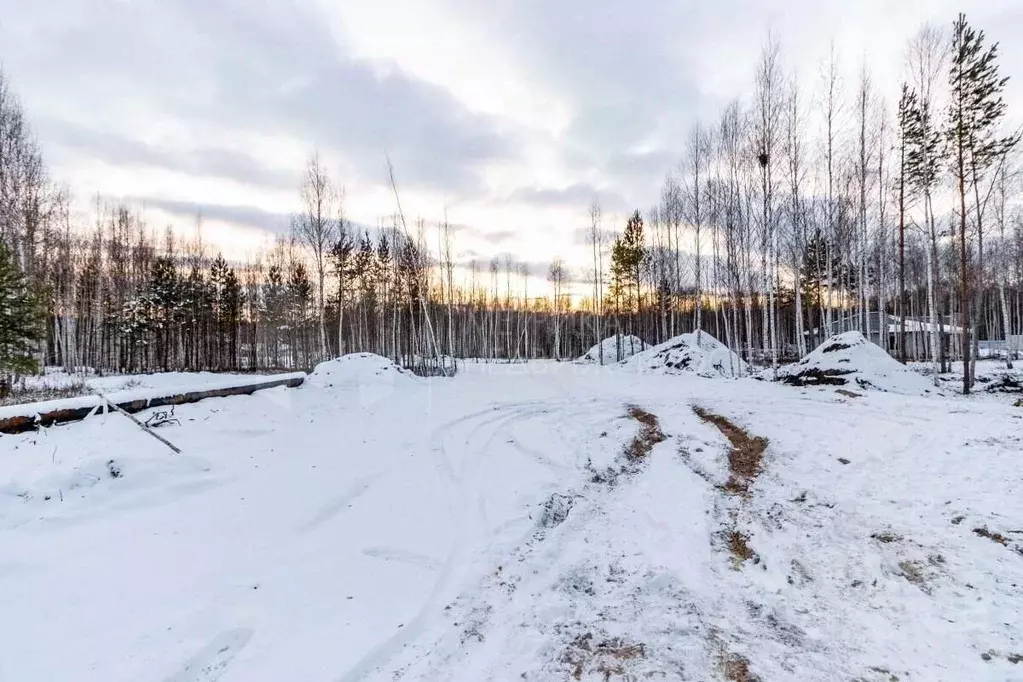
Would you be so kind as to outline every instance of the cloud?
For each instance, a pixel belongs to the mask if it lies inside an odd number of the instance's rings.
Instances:
[[[628,203],[624,197],[616,192],[608,190],[598,190],[586,183],[578,183],[565,187],[559,188],[532,186],[517,188],[504,201],[514,203],[523,203],[545,207],[562,207],[583,210],[590,206],[592,200],[597,199],[603,209],[614,210],[624,210],[628,207]]]
[[[19,58],[13,69],[28,98],[45,104],[46,117],[66,123],[46,127],[65,144],[100,157],[157,165],[186,173],[198,168],[243,182],[280,184],[284,179],[265,164],[248,164],[244,156],[218,144],[218,137],[263,136],[269,146],[284,139],[311,152],[314,147],[343,165],[345,176],[368,183],[384,183],[384,156],[389,153],[403,188],[428,188],[456,198],[482,195],[487,190],[482,177],[484,165],[516,156],[516,131],[496,117],[470,112],[443,88],[410,77],[392,65],[356,61],[347,55],[313,5],[280,0],[255,3],[182,0],[123,2],[57,0],[57,7],[18,6],[16,15],[3,22],[33,24],[42,15],[59,15],[36,38],[0,28],[0,37]],[[204,139],[190,150],[162,149],[139,142],[155,126],[174,126]],[[44,96],[33,97],[37,83],[46,83]]]
[[[204,204],[189,201],[154,197],[136,197],[132,201],[148,208],[152,208],[177,217],[195,219],[198,215],[207,220],[220,221],[260,229],[270,233],[286,233],[290,227],[291,215],[266,211],[252,206]]]
[[[521,235],[518,231],[512,230],[491,230],[487,231],[477,231],[476,235],[480,238],[492,244],[497,244],[509,241]]]
[[[47,135],[47,141],[50,145],[85,154],[114,166],[157,168],[200,177],[224,177],[253,186],[267,188],[294,188],[297,183],[297,174],[287,169],[268,167],[259,160],[245,153],[223,148],[173,149],[110,132],[93,130],[65,121],[43,121]]]
[[[52,176],[69,181],[80,197],[96,190],[88,185],[103,173],[102,191],[176,201],[181,215],[192,213],[194,199],[215,200],[205,215],[280,233],[298,199],[296,186],[309,152],[319,149],[333,176],[346,184],[353,213],[367,223],[394,210],[384,167],[385,153],[392,158],[408,214],[438,220],[448,205],[460,238],[479,249],[516,250],[525,261],[557,251],[585,264],[586,238],[572,239],[594,195],[603,205],[606,228],[622,229],[626,213],[656,204],[665,173],[678,167],[690,127],[698,119],[713,127],[724,104],[737,96],[750,103],[756,58],[770,30],[780,39],[784,73],[799,76],[812,128],[819,127],[813,99],[820,84],[820,66],[834,40],[849,96],[864,58],[880,90],[890,95],[901,74],[905,43],[923,20],[947,24],[962,4],[951,0],[765,1],[559,0],[384,0],[338,3],[321,0],[48,0],[44,2],[0,1],[0,57],[26,107],[47,157],[60,159]],[[1023,68],[1023,42],[1012,40],[1023,18],[1016,6],[970,0],[963,9],[1002,46],[1004,73],[1011,76]],[[1022,91],[1013,79],[1005,95],[1012,113]],[[166,169],[133,177],[133,168]]]
[[[275,234],[287,234],[290,229],[292,218],[292,214],[270,211],[247,205],[231,205],[211,203],[203,203],[159,197],[135,197],[131,201],[147,208],[152,208],[177,217],[191,220],[198,216],[208,220],[225,222],[258,229]],[[346,226],[353,239],[359,239],[368,232],[374,241],[379,238],[382,229],[356,221],[346,220]]]

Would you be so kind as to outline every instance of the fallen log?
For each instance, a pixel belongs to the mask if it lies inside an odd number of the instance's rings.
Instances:
[[[283,386],[288,387],[297,387],[303,384],[306,375],[302,373],[286,374],[280,378],[256,382],[221,385],[204,390],[168,393],[157,390],[129,391],[110,395],[110,404],[125,413],[132,414],[155,407],[193,403],[209,398],[249,395],[257,391]],[[35,430],[40,427],[82,420],[104,405],[104,399],[96,394],[75,398],[11,406],[0,408],[0,433],[14,434]]]

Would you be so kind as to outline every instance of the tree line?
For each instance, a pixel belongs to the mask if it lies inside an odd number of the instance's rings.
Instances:
[[[779,45],[769,39],[755,68],[751,93],[728,104],[715,122],[693,125],[680,164],[667,172],[657,204],[610,227],[597,200],[587,208],[590,263],[574,270],[560,257],[542,274],[508,258],[459,264],[449,221],[407,223],[393,167],[388,170],[395,208],[387,224],[372,232],[357,229],[345,215],[345,193],[314,154],[299,183],[301,208],[292,218],[289,232],[264,254],[247,262],[230,261],[204,244],[201,216],[193,229],[156,232],[129,206],[96,199],[91,225],[75,224],[69,191],[52,182],[11,84],[0,71],[0,304],[0,375],[30,371],[39,363],[108,371],[306,369],[322,359],[353,351],[373,351],[424,372],[448,372],[453,358],[503,359],[575,358],[609,335],[634,334],[653,344],[694,329],[705,329],[752,363],[770,367],[801,357],[837,329],[857,328],[901,360],[928,358],[937,372],[955,358],[964,362],[964,391],[969,389],[981,340],[1008,340],[1023,335],[1023,214],[1017,206],[1019,132],[1008,131],[997,47],[960,15],[947,32],[927,25],[909,41],[900,98],[889,107],[874,86],[865,65],[851,93],[846,92],[835,53],[825,61],[822,77],[808,88],[786,72]],[[529,282],[545,275],[547,290],[529,292]]]

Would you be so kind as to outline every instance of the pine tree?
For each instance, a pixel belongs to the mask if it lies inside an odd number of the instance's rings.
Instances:
[[[20,269],[12,253],[4,244],[0,242],[0,397],[4,397],[10,388],[9,376],[38,371],[38,364],[33,354],[46,333],[46,309],[41,295],[31,287],[26,276]]]
[[[611,286],[608,295],[611,300],[616,317],[617,336],[621,335],[620,322],[617,321],[624,309],[628,311],[630,320],[639,307],[639,295],[641,279],[641,267],[645,257],[645,249],[643,233],[643,220],[638,210],[634,212],[628,220],[624,233],[613,241],[611,251]],[[622,349],[619,341],[616,350],[617,354],[616,361],[622,360]],[[630,322],[629,334],[633,332]]]
[[[343,328],[345,299],[349,285],[348,281],[351,269],[350,258],[353,248],[353,240],[347,230],[341,229],[338,234],[338,238],[331,247],[328,257],[338,283],[338,355],[344,355]]]
[[[979,194],[979,184],[982,176],[1019,141],[1018,136],[998,137],[997,132],[1007,107],[1001,95],[1008,78],[999,76],[997,60],[998,43],[985,47],[985,34],[969,25],[964,14],[960,14],[953,26],[952,57],[949,75],[950,97],[946,133],[950,146],[952,171],[955,177],[959,203],[960,306],[964,333],[963,352],[964,373],[963,392],[969,394],[972,382],[971,348],[970,333],[975,333],[972,314],[967,225],[967,190],[974,193],[975,224],[979,255],[982,260],[983,210]]]
[[[917,94],[904,82],[898,107],[899,155],[898,190],[899,220],[899,298],[900,332],[898,341],[900,358],[904,364],[907,360],[905,338],[906,318],[905,239],[906,211],[910,185],[910,171],[912,155],[911,148],[921,136],[920,106]]]

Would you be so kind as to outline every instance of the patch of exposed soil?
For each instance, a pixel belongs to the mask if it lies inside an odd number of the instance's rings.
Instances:
[[[640,643],[628,643],[619,638],[595,640],[593,633],[586,633],[575,638],[564,653],[561,660],[571,668],[572,679],[581,680],[585,673],[594,673],[602,676],[604,680],[618,678],[633,679],[628,676],[627,670],[629,662],[646,657],[645,646]]]
[[[590,461],[586,468],[592,472],[590,482],[611,487],[617,485],[620,477],[636,474],[655,445],[666,440],[667,436],[661,431],[657,417],[649,412],[635,405],[628,405],[626,416],[637,421],[640,425],[640,430],[623,448],[624,460],[620,459],[613,465],[602,470],[595,469]],[[607,436],[606,432],[600,436]]]
[[[1023,546],[1015,543],[1010,543],[1010,538],[996,531],[990,531],[986,526],[976,528],[972,531],[977,535],[988,539],[1016,552],[1023,557]],[[1007,531],[1011,533],[1015,531]]]
[[[848,380],[842,377],[845,375],[854,374],[854,370],[846,370],[832,369],[822,370],[818,368],[809,368],[794,374],[788,375],[780,378],[781,382],[797,387],[830,385],[841,386],[848,384]]]
[[[750,671],[749,662],[746,658],[735,654],[730,654],[722,658],[721,665],[722,672],[726,680],[730,682],[757,682],[759,679]]]
[[[729,462],[730,476],[725,486],[726,491],[744,496],[749,495],[749,488],[761,468],[763,454],[767,447],[768,440],[761,437],[754,437],[728,419],[698,406],[694,406],[693,410],[701,419],[714,425],[729,441],[732,446],[728,456]]]
[[[723,488],[726,493],[740,498],[740,504],[749,497],[751,485],[761,470],[763,454],[768,444],[767,439],[753,436],[727,418],[695,405],[692,409],[696,415],[706,422],[713,424],[729,441],[731,448],[728,454],[729,468],[729,477]],[[739,531],[736,525],[737,517],[734,509],[730,521],[730,528],[723,533],[727,545],[732,555],[733,567],[737,569],[746,561],[759,559],[748,543],[748,536]]]
[[[821,347],[821,352],[825,353],[836,352],[841,350],[848,349],[854,347],[851,345],[836,341],[836,342],[826,344]]]
[[[666,436],[661,430],[656,416],[637,406],[629,405],[627,412],[628,416],[640,423],[641,427],[640,431],[625,448],[626,457],[631,462],[635,462],[646,457],[655,445],[666,440]]]
[[[1008,539],[1003,535],[997,532],[990,531],[985,527],[978,527],[973,530],[974,534],[991,540],[1004,546],[1008,546]]]
[[[889,531],[884,531],[886,532],[875,533],[871,535],[871,537],[881,543],[888,544],[901,541],[903,537]]]
[[[726,536],[728,546],[733,556],[740,562],[757,558],[756,553],[749,547],[748,543],[749,537],[736,530],[732,530]]]
[[[541,515],[538,524],[541,528],[549,529],[558,526],[566,520],[576,500],[571,496],[558,493],[554,493],[545,501]]]
[[[909,560],[903,560],[898,565],[904,578],[909,582],[915,585],[925,593],[930,594],[931,590],[928,581],[929,576],[926,567],[922,562]]]
[[[983,388],[986,391],[992,392],[1013,393],[1023,393],[1023,383],[1017,377],[1010,375],[1002,375]]]

